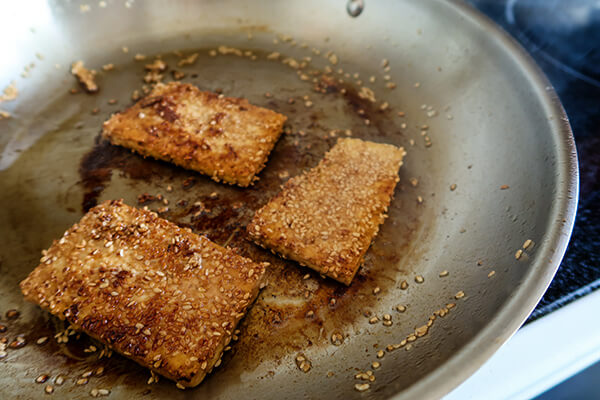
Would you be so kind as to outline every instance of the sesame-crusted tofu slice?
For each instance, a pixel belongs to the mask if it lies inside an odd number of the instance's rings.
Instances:
[[[114,144],[129,148],[143,155],[171,162],[184,168],[194,170],[210,176],[215,180],[246,187],[259,178],[255,177],[264,167],[269,154],[280,136],[287,117],[274,111],[252,105],[245,99],[224,97],[215,93],[201,91],[193,85],[176,82],[165,84],[157,84],[150,94],[122,112],[112,115],[110,119],[104,123],[102,135]]]
[[[81,330],[115,350],[158,373],[189,387],[198,385],[220,360],[223,350],[231,340],[235,327],[257,295],[267,263],[258,264],[172,223],[158,217],[155,213],[127,206],[121,201],[107,201],[92,209],[44,253],[40,264],[20,285],[25,298],[60,318],[69,321],[74,329]]]
[[[339,139],[336,145],[328,152],[317,166],[305,173],[287,181],[282,191],[257,212],[247,228],[248,235],[257,243],[347,285],[352,281],[372,240],[376,235],[380,225],[384,220],[395,186],[399,179],[397,174],[405,154],[404,148],[354,139]]]

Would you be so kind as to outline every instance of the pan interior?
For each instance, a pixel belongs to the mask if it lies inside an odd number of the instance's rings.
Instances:
[[[443,364],[485,328],[532,271],[555,207],[557,147],[552,135],[552,117],[538,99],[527,75],[494,37],[480,34],[479,25],[465,23],[451,6],[427,2],[370,3],[358,20],[350,19],[338,4],[307,1],[284,6],[269,2],[181,2],[167,8],[158,1],[98,6],[84,12],[77,4],[49,4],[47,20],[30,32],[14,62],[28,66],[26,79],[11,69],[2,70],[0,84],[16,79],[20,94],[16,101],[7,104],[14,117],[0,121],[0,229],[2,233],[0,296],[4,310],[20,309],[21,317],[6,322],[9,341],[22,334],[29,345],[8,352],[0,380],[5,395],[19,393],[25,398],[40,396],[44,386],[32,382],[40,374],[69,377],[56,391],[73,398],[87,395],[92,387],[108,387],[116,395],[150,398],[241,398],[308,398],[356,396],[354,375],[381,363],[367,396],[388,397],[407,388]],[[98,354],[83,351],[91,344],[85,336],[73,335],[65,345],[51,339],[64,325],[23,300],[17,285],[38,263],[39,254],[98,201],[119,198],[134,206],[144,193],[163,198],[146,204],[165,218],[203,234],[218,243],[238,248],[241,254],[272,263],[267,285],[240,326],[239,339],[217,370],[193,391],[179,392],[170,381],[147,386],[148,371],[119,356],[98,360]],[[274,195],[284,181],[315,165],[338,138],[347,136],[404,146],[408,153],[388,216],[351,287],[346,287],[270,254],[248,242],[243,230],[255,211]],[[131,94],[143,88],[144,67],[159,56],[170,66],[163,81],[173,80],[172,70],[185,73],[184,81],[287,114],[289,121],[256,185],[247,189],[217,184],[206,177],[111,146],[98,138],[102,123],[110,114],[131,104]],[[99,94],[69,93],[79,88],[67,70],[71,62],[80,59],[98,71]],[[426,334],[392,352],[386,346],[400,344],[438,312]],[[82,386],[74,384],[81,373],[103,365],[105,373]],[[300,352],[313,363],[310,372],[302,373],[293,361]],[[517,261],[515,253],[528,238],[533,242]],[[70,50],[49,43],[70,39]],[[193,53],[198,55],[192,64],[177,66]],[[34,344],[43,335],[51,338],[44,346]],[[32,68],[29,61],[35,52],[42,53]],[[113,71],[102,71],[102,65],[114,64]],[[47,43],[44,53],[37,45]],[[331,337],[340,333],[341,343]]]

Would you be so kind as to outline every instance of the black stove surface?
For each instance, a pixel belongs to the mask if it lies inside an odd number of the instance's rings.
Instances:
[[[556,90],[568,115],[574,134],[579,158],[580,178],[580,197],[574,231],[565,257],[551,285],[527,322],[532,321],[600,287],[600,2],[596,0],[467,0],[474,6],[509,32],[533,57],[545,73]]]

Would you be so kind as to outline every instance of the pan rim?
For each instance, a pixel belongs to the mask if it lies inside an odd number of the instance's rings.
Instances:
[[[544,244],[537,255],[521,285],[512,297],[498,312],[483,330],[476,335],[473,339],[436,369],[404,390],[392,396],[391,399],[410,398],[441,398],[457,387],[472,375],[505,343],[515,334],[538,304],[560,266],[568,245],[574,225],[579,195],[579,174],[577,153],[574,138],[568,117],[553,86],[529,53],[508,33],[488,17],[463,0],[449,0],[448,7],[453,7],[463,17],[495,37],[511,56],[524,73],[531,81],[532,88],[536,89],[536,98],[545,109],[550,111],[554,118],[550,123],[550,133],[558,145],[556,152],[558,158],[555,171],[557,188],[554,199],[554,204],[549,214],[551,223]]]

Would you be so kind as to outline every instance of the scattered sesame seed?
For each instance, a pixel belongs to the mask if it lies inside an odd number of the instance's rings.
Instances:
[[[408,287],[409,286],[407,281],[405,280],[401,282],[400,287],[401,290],[406,290]]]
[[[373,369],[377,369],[380,368],[381,364],[381,363],[377,361],[373,361],[371,365]]]
[[[495,275],[495,271],[493,270],[489,272],[487,276],[489,277],[487,278],[490,278]]]
[[[527,239],[524,243],[522,247],[524,248],[522,249],[526,249],[530,247],[533,242],[531,241],[533,240]]]
[[[55,384],[60,386],[61,385],[64,383],[65,379],[62,375],[58,375],[55,379]]]
[[[55,391],[54,390],[53,386],[49,385],[47,385],[44,390],[45,390],[45,393],[50,394],[51,394]]]
[[[423,199],[422,196],[418,195],[420,196],[417,196],[417,202],[418,204],[422,204],[423,203]]]
[[[50,377],[46,374],[43,374],[39,376],[35,379],[36,384],[37,383],[45,383],[49,378]]]
[[[43,336],[45,337],[39,337],[41,338],[37,339],[36,344],[41,345],[42,345],[47,342],[48,338],[49,337]]]
[[[370,318],[368,322],[370,323],[368,324],[374,324],[378,322],[379,320],[380,319],[376,316],[374,316]]]
[[[368,383],[364,383],[360,384],[355,384],[354,386],[355,390],[359,392],[363,392],[369,389],[370,388],[370,384]]]
[[[449,272],[447,270],[443,270],[443,271],[439,273],[439,277],[445,277],[449,275]]]
[[[419,275],[415,276],[415,282],[420,284],[424,282],[424,280],[423,276]]]
[[[518,260],[520,259],[523,253],[524,252],[520,249],[518,250],[517,250],[515,254],[515,258]]]
[[[342,343],[343,345],[343,335],[339,333],[333,333],[331,336],[331,343],[337,346],[340,346]]]
[[[373,294],[376,295],[381,292],[381,291],[380,287],[375,287],[373,290]]]
[[[455,299],[459,299],[464,297],[465,295],[466,294],[462,291],[458,291],[460,292],[457,292],[455,296],[454,295]]]
[[[452,184],[450,187],[450,190],[453,191],[455,190],[457,186],[456,184]]]
[[[20,312],[19,311],[14,309],[11,309],[7,311],[6,314],[5,313],[7,319],[15,319],[19,317],[20,316]]]
[[[397,305],[395,308],[398,312],[403,313],[406,311],[406,306],[402,305]]]
[[[302,371],[306,373],[312,368],[312,364],[311,363],[304,355],[300,354],[298,355],[297,355],[295,360],[298,368]]]
[[[382,358],[384,357],[385,353],[383,350],[379,350],[377,353],[377,358],[381,359]]]
[[[502,190],[505,190],[510,188],[510,186],[505,184],[505,185],[500,186],[501,191]]]
[[[429,328],[427,325],[423,325],[423,326],[416,328],[415,333],[416,337],[421,337],[427,334]]]

